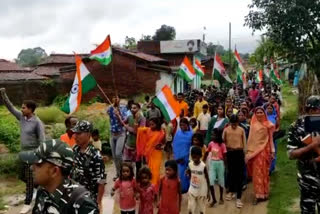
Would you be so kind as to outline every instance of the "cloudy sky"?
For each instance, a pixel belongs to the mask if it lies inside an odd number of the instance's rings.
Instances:
[[[113,43],[123,44],[126,36],[135,37],[138,41],[143,35],[152,35],[163,24],[175,27],[177,35],[175,39],[202,39],[204,25],[206,29],[206,42],[211,42],[228,47],[228,23],[232,22],[232,48],[236,44],[239,52],[251,52],[255,49],[259,36],[256,32],[253,37],[250,29],[244,26],[244,17],[249,11],[247,6],[251,0],[170,0],[45,0],[0,0],[0,58],[12,60],[16,58],[21,49],[41,46],[49,54],[53,52],[58,53],[87,52],[94,48],[94,44],[102,42],[108,33]]]

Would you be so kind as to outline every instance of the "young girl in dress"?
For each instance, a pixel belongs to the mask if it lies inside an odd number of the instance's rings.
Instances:
[[[179,213],[181,209],[181,189],[177,171],[178,171],[178,166],[175,160],[168,160],[165,164],[165,176],[161,178],[160,182],[159,193],[160,198],[159,209],[159,214],[179,214]]]
[[[155,187],[151,183],[152,174],[149,168],[145,167],[144,167],[139,170],[138,179],[137,192],[138,190],[140,200],[139,213],[148,214],[153,214],[153,210],[154,206],[153,205],[156,199],[156,191]]]
[[[132,165],[129,163],[124,162],[121,167],[120,174],[120,176],[116,181],[112,190],[112,196],[114,193],[114,191],[119,189],[120,202],[120,206],[121,214],[135,214],[136,202],[135,198],[136,190],[136,182],[134,178],[134,173]]]
[[[213,207],[217,202],[215,195],[214,185],[217,183],[219,187],[220,193],[220,197],[219,204],[224,204],[223,195],[225,184],[225,179],[224,175],[225,171],[225,162],[226,152],[227,152],[225,144],[223,143],[222,136],[223,131],[218,128],[214,128],[212,134],[212,141],[209,143],[207,151],[205,155],[205,159],[206,158],[210,155],[209,168],[210,190],[212,198],[212,202],[209,207]]]

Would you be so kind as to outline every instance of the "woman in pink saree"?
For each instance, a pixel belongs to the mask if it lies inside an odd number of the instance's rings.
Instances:
[[[275,152],[273,141],[273,133],[275,128],[273,124],[268,120],[265,112],[262,107],[256,107],[255,111],[251,121],[249,137],[247,143],[247,150],[245,158],[247,165],[248,173],[250,177],[252,177],[253,184],[255,197],[253,204],[256,204],[261,201],[267,200],[269,195],[269,184],[270,182],[269,171],[272,159],[273,159]]]

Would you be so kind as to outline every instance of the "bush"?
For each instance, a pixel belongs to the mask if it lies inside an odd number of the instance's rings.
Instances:
[[[46,124],[59,123],[63,123],[65,119],[65,115],[58,107],[54,106],[51,106],[47,107],[41,107],[36,109],[36,113],[39,118],[40,118],[42,122]]]
[[[18,122],[15,117],[11,115],[11,114],[4,110],[4,106],[0,112],[0,119],[1,117],[0,124],[0,143],[3,143],[8,148],[10,152],[18,152],[20,149],[20,128]]]
[[[52,103],[54,105],[60,107],[62,107],[68,98],[69,94],[65,94],[67,95],[57,95],[54,99]]]
[[[110,131],[109,133],[110,125],[110,124],[108,119],[103,117],[99,117],[92,121],[93,123],[94,128],[99,130],[100,138],[102,140],[109,140],[110,136]]]
[[[53,125],[53,129],[52,136],[50,136],[54,139],[56,139],[60,138],[60,136],[66,132],[65,124],[63,123],[57,123]]]
[[[10,175],[15,176],[19,174],[20,168],[20,162],[17,154],[6,154],[8,155],[0,156],[0,175]]]

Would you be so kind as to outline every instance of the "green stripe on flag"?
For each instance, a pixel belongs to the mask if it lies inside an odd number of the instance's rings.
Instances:
[[[166,109],[166,108],[160,100],[156,97],[153,99],[153,103],[159,108],[160,108],[161,111],[166,121],[170,122],[170,120],[171,122],[170,117]]]
[[[91,90],[92,89],[96,86],[96,82],[94,78],[91,74],[88,74],[82,81],[82,94],[84,94]]]
[[[217,69],[214,69],[213,75],[213,79],[218,80],[220,84],[220,87],[231,87],[233,84],[226,80],[220,73]]]
[[[61,110],[67,114],[71,113],[70,112],[70,108],[69,104],[70,96],[69,96],[63,106],[62,108],[61,106]]]
[[[193,80],[189,78],[189,77],[183,69],[179,69],[178,74],[178,75],[184,79],[189,82]]]
[[[110,64],[111,60],[112,62],[112,57],[110,54],[110,57],[102,58],[95,56],[90,57],[90,59],[93,59],[99,62],[99,63],[103,65],[107,65]]]

